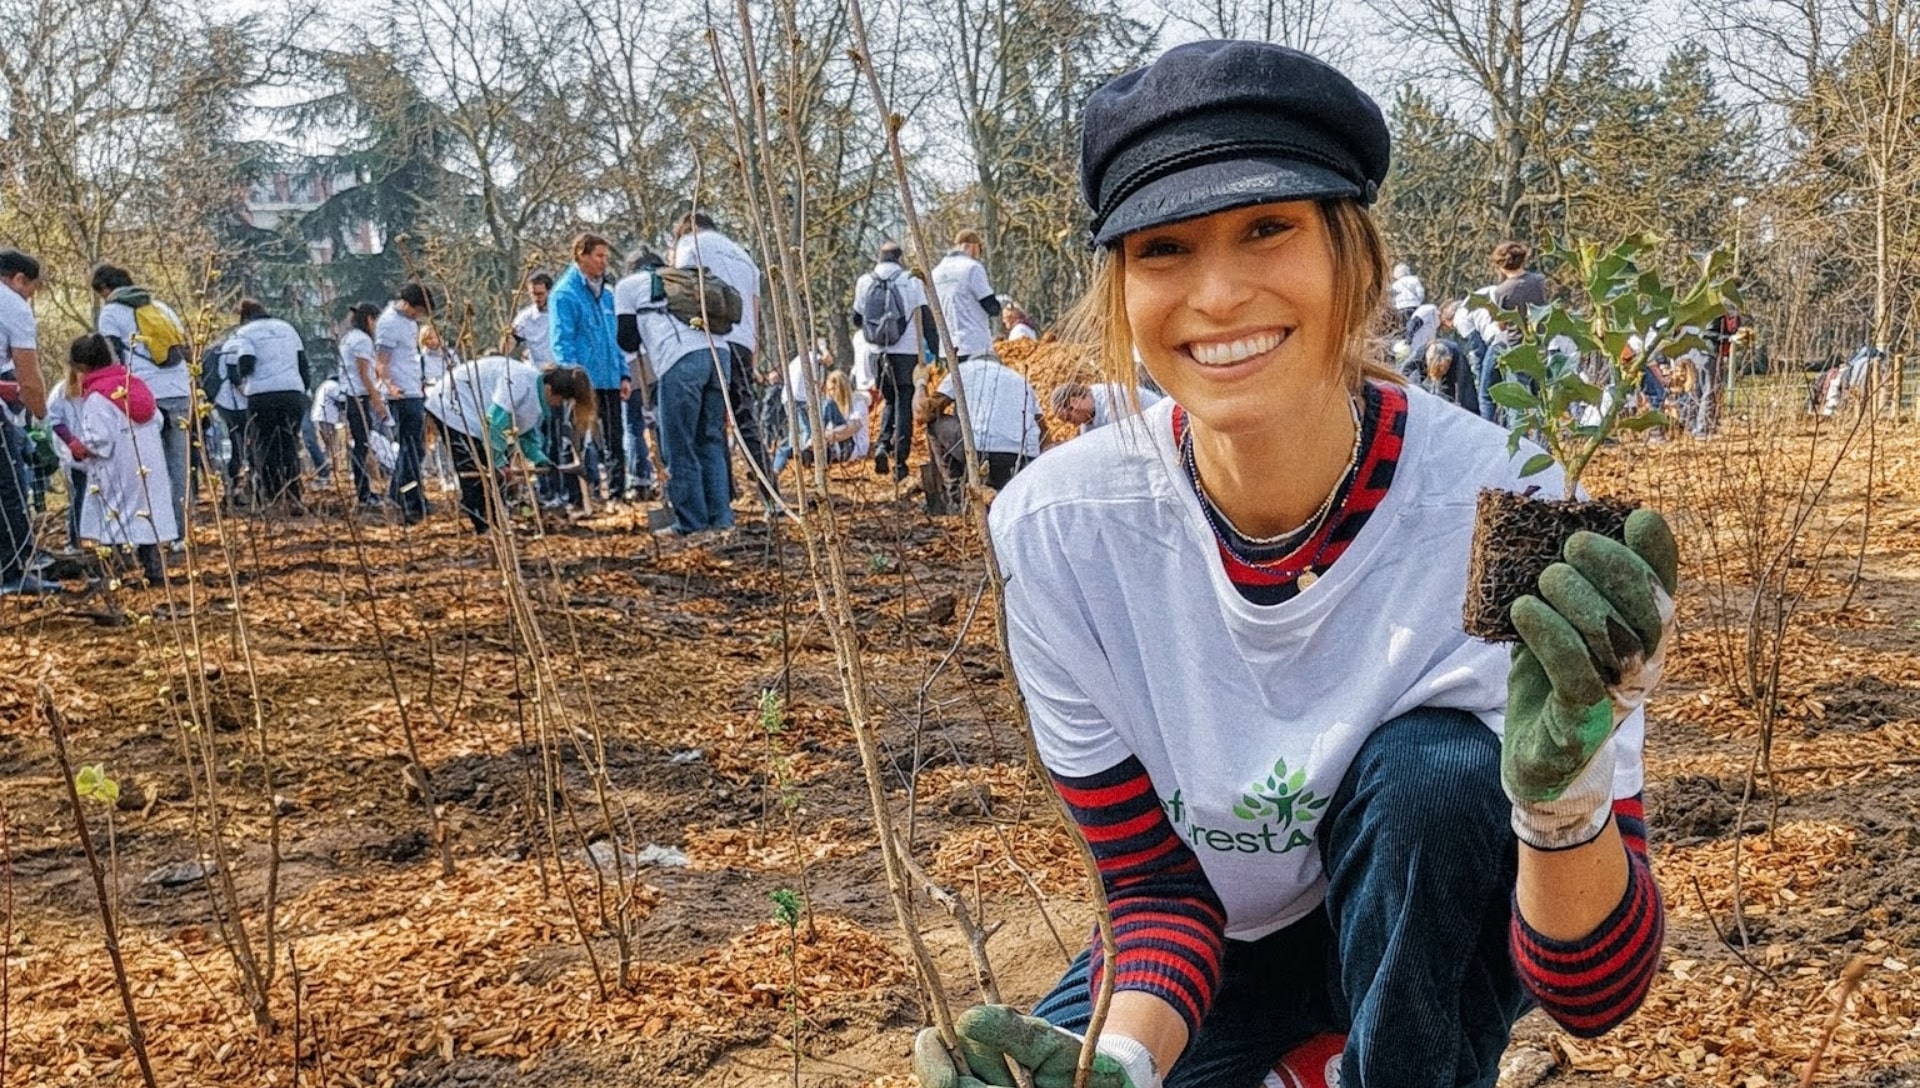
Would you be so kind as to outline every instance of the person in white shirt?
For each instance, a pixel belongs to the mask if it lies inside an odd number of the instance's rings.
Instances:
[[[1040,452],[1044,429],[1037,397],[1028,380],[990,354],[962,361],[957,371],[958,383],[951,373],[917,407],[917,413],[928,428],[929,450],[950,489],[965,479],[965,455],[957,413],[947,414],[957,396],[965,396],[975,453],[981,454],[985,486],[1001,489]]]
[[[663,263],[657,255],[643,251],[630,262],[629,273],[614,286],[617,342],[621,350],[645,355],[657,385],[656,416],[667,473],[666,492],[676,520],[659,535],[683,537],[733,527],[726,439],[727,416],[722,384],[729,365],[710,345],[708,337],[668,311],[665,289],[655,271]]]
[[[501,352],[510,356],[521,357],[538,365],[553,365],[554,359],[550,335],[550,320],[547,309],[548,298],[554,283],[551,273],[537,272],[527,277],[526,286],[531,302],[515,315],[507,331]]]
[[[1038,340],[1039,336],[1030,316],[1023,308],[1011,302],[1003,302],[1002,317],[1008,340]]]
[[[409,282],[378,317],[373,334],[379,381],[396,448],[396,459],[389,483],[389,500],[396,505],[405,524],[414,524],[426,516],[428,505],[421,477],[425,453],[425,426],[424,403],[426,375],[419,347],[419,321],[432,317],[432,298],[426,286]]]
[[[1534,1005],[1581,1034],[1604,1031],[1628,1017],[1660,972],[1662,904],[1647,858],[1642,811],[1644,708],[1673,638],[1676,543],[1658,513],[1636,509],[1619,540],[1578,532],[1511,611],[1520,639],[1510,647],[1469,637],[1461,622],[1476,503],[1482,489],[1559,491],[1555,475],[1521,475],[1535,448],[1414,388],[1381,362],[1368,334],[1384,300],[1386,247],[1371,211],[1392,156],[1386,116],[1349,78],[1308,54],[1264,42],[1213,41],[1185,44],[1097,89],[1085,107],[1080,180],[1098,259],[1086,295],[1104,380],[1135,382],[1135,351],[1167,398],[1127,425],[1104,428],[1039,457],[988,508],[990,542],[1005,575],[1005,635],[1039,757],[1098,868],[1113,919],[1113,947],[1084,951],[1029,1017],[1001,1004],[956,1014],[957,1057],[931,1029],[915,1042],[913,1063],[920,1085],[1011,1084],[1010,1063],[1068,1084],[1102,985],[1114,990],[1095,1048],[1095,1075],[1112,1088],[1253,1088],[1272,1074],[1285,1084],[1344,1085],[1492,1088],[1515,1022]]]
[[[968,228],[956,234],[953,248],[935,265],[930,276],[957,355],[962,360],[990,353],[993,348],[993,320],[1001,313],[1001,303],[991,287],[983,264],[984,244],[981,234]]]
[[[25,480],[29,454],[23,422],[26,416],[45,416],[49,411],[46,388],[38,357],[37,323],[30,303],[41,281],[41,265],[36,259],[15,249],[0,247],[0,380],[10,392],[6,405],[0,408],[0,595],[44,593],[58,587],[26,572],[35,548]]]
[[[191,446],[193,440],[190,373],[185,361],[192,348],[185,344],[185,328],[176,311],[136,284],[127,269],[104,262],[91,269],[90,287],[101,304],[96,320],[96,331],[106,336],[130,371],[150,388],[162,417],[161,436],[170,483],[175,524],[183,528],[187,525],[186,505],[191,473]],[[152,305],[177,333],[184,349],[157,361],[139,333],[138,311]]]
[[[350,309],[339,342],[339,379],[348,431],[348,458],[358,506],[375,507],[381,501],[373,488],[369,462],[372,457],[370,434],[388,418],[373,333],[382,309],[371,302],[360,302]]]
[[[1410,317],[1415,309],[1425,303],[1425,288],[1419,277],[1412,272],[1406,263],[1397,263],[1392,270],[1393,278],[1388,290],[1391,305],[1401,315],[1403,322]]]
[[[544,367],[502,355],[492,355],[454,366],[426,397],[426,411],[453,461],[459,484],[460,506],[476,534],[485,534],[491,526],[490,494],[497,494],[502,474],[516,448],[530,468],[550,465],[553,455],[545,447],[543,421],[561,404],[571,405],[575,426],[581,435],[593,434],[598,398],[586,370],[576,367]]]
[[[213,405],[226,438],[228,452],[221,469],[230,509],[241,503],[243,480],[247,479],[252,456],[248,446],[250,439],[246,396],[236,369],[241,342],[232,330],[223,336],[207,354],[202,366],[211,369],[218,383]]]
[[[854,289],[852,317],[874,354],[879,386],[886,406],[874,453],[874,473],[885,476],[890,460],[894,479],[899,482],[908,476],[908,454],[912,441],[915,370],[920,364],[923,344],[930,355],[938,352],[939,346],[925,285],[902,265],[903,251],[896,241],[883,241],[875,268],[859,277]]]
[[[830,357],[824,342],[818,342],[811,351],[796,355],[788,364],[783,390],[783,407],[793,421],[800,449],[807,450],[811,445],[812,424],[809,406],[814,399],[812,391],[821,387],[826,378]],[[784,438],[779,444],[772,459],[772,470],[777,476],[794,456],[795,450],[791,438]],[[823,402],[822,413],[827,408]]]
[[[315,472],[315,486],[324,490],[332,486],[334,456],[338,441],[338,432],[345,420],[346,399],[336,378],[330,377],[321,381],[312,396],[312,403],[303,426],[302,435],[310,462]]]
[[[735,430],[746,458],[756,467],[755,485],[765,499],[770,496],[761,477],[768,472],[769,462],[762,436],[756,397],[755,363],[761,292],[759,267],[738,243],[717,229],[714,221],[706,213],[695,211],[684,216],[677,226],[672,265],[676,268],[707,267],[741,295],[743,318],[722,337],[729,351],[727,397]]]
[[[1163,398],[1161,394],[1144,386],[1138,387],[1130,397],[1127,388],[1117,383],[1070,380],[1056,386],[1049,394],[1049,409],[1054,418],[1064,423],[1078,427],[1082,435],[1149,408]]]
[[[311,376],[302,338],[288,322],[269,316],[260,301],[249,298],[241,300],[237,311],[241,323],[230,339],[240,391],[244,394],[254,479],[258,501],[268,507],[278,506],[295,514],[304,512],[299,461],[301,434],[309,403],[306,391]]]

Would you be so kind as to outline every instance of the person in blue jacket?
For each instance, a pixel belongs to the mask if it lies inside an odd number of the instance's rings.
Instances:
[[[625,358],[616,343],[613,291],[606,278],[612,247],[605,237],[584,231],[572,243],[573,261],[552,289],[548,302],[550,337],[555,365],[583,368],[592,383],[597,404],[597,441],[603,461],[609,466],[610,496],[622,496],[626,487],[624,437],[621,421],[621,384],[629,376]],[[570,500],[576,495],[577,479],[569,476],[567,487]]]

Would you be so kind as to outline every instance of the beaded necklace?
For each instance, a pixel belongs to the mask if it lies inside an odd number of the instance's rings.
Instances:
[[[1322,539],[1318,548],[1304,563],[1299,563],[1296,552],[1324,529],[1356,473],[1366,440],[1357,399],[1348,398],[1354,426],[1354,443],[1342,473],[1317,510],[1302,525],[1268,537],[1254,537],[1238,529],[1211,499],[1199,475],[1190,425],[1181,429],[1181,460],[1216,539],[1242,564],[1294,580],[1302,590],[1312,585],[1320,575],[1316,569],[1331,539]],[[1252,551],[1278,555],[1273,558],[1259,559]]]

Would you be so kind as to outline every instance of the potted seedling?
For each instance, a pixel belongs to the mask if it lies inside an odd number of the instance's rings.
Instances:
[[[1507,411],[1510,453],[1530,439],[1542,448],[1522,465],[1521,475],[1531,477],[1559,466],[1564,478],[1563,500],[1490,488],[1479,493],[1463,620],[1468,635],[1507,643],[1519,639],[1508,614],[1515,599],[1534,591],[1540,574],[1560,557],[1566,539],[1584,529],[1622,540],[1626,517],[1637,504],[1619,499],[1587,500],[1578,488],[1583,475],[1618,435],[1671,425],[1665,414],[1645,406],[1638,397],[1649,360],[1708,349],[1700,330],[1739,300],[1727,280],[1730,262],[1725,251],[1716,250],[1700,260],[1700,275],[1685,288],[1667,285],[1651,265],[1659,240],[1641,234],[1605,251],[1597,244],[1578,244],[1553,255],[1576,283],[1576,302],[1533,306],[1524,314],[1487,307],[1507,328],[1520,330],[1522,339],[1499,360],[1503,379],[1489,390],[1490,398]]]

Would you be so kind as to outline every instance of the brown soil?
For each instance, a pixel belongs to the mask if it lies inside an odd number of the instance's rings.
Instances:
[[[1589,531],[1623,540],[1625,521],[1634,504],[1604,499],[1591,501],[1553,500],[1488,489],[1479,496],[1463,617],[1464,631],[1480,639],[1510,643],[1519,639],[1510,617],[1511,605],[1522,596],[1533,592],[1541,573],[1561,558],[1565,542],[1577,532]]]
[[[366,526],[366,564],[339,514],[283,525],[230,522],[228,550],[205,528],[172,590],[122,593],[131,625],[102,628],[65,602],[0,604],[12,665],[0,682],[0,797],[10,825],[5,1086],[137,1084],[96,907],[35,695],[44,682],[67,718],[76,762],[102,765],[123,789],[112,823],[127,966],[163,1084],[491,1086],[788,1085],[796,1003],[805,1086],[906,1086],[908,1044],[924,1017],[878,861],[861,770],[800,540],[746,528],[724,543],[655,545],[638,511],[616,511],[587,523],[519,537],[534,629],[511,624],[493,553],[442,512],[421,527]],[[1670,511],[1684,550],[1683,641],[1651,715],[1648,800],[1657,873],[1670,908],[1667,963],[1642,1013],[1603,1040],[1570,1040],[1537,1015],[1522,1024],[1514,1050],[1540,1059],[1521,1084],[1789,1085],[1820,1034],[1842,964],[1857,954],[1872,965],[1829,1051],[1820,1084],[1920,1085],[1920,653],[1920,492],[1913,491],[1920,437],[1880,435],[1873,525],[1852,587],[1855,536],[1802,554],[1808,594],[1786,642],[1769,758],[1748,791],[1761,726],[1721,648],[1751,572],[1703,542],[1734,537],[1745,494],[1714,473],[1805,437],[1636,448],[1598,488]],[[1091,920],[1075,861],[1023,759],[981,589],[980,558],[968,521],[930,518],[857,465],[835,470],[890,803],[920,862],[996,928],[988,946],[1003,999],[1029,1002],[1051,985]],[[208,852],[203,813],[180,746],[205,736],[223,798],[227,862],[257,944],[270,852],[266,766],[280,801],[275,1031],[255,1032],[204,883],[147,880]],[[979,999],[965,945],[947,914],[922,896],[915,907],[956,1005]],[[440,877],[432,825],[408,776],[403,708],[446,814],[457,872]],[[689,864],[599,873],[584,860],[590,842],[609,852],[674,846]],[[801,886],[803,860],[817,936],[775,923],[772,891]],[[1860,511],[1863,450],[1838,474],[1832,524]],[[759,709],[763,690],[784,695],[786,725],[770,749]],[[616,917],[628,921],[629,986],[618,984]],[[549,830],[542,775],[571,809]],[[518,647],[538,634],[541,674]],[[104,844],[107,811],[88,812]]]

